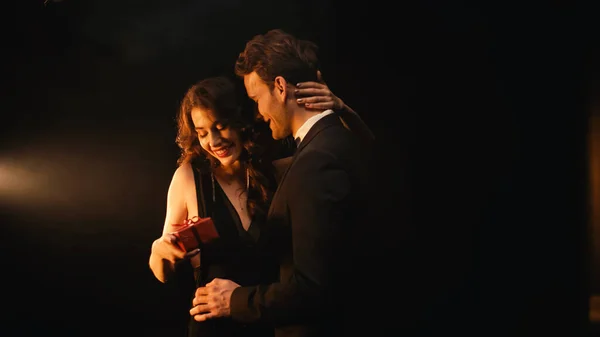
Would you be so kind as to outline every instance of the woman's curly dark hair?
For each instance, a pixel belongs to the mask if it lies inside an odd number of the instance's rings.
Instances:
[[[199,108],[210,110],[218,120],[224,121],[231,128],[239,132],[244,147],[240,158],[246,165],[249,176],[249,189],[247,193],[247,206],[251,216],[265,216],[275,188],[274,173],[269,153],[270,143],[274,141],[270,137],[265,137],[265,131],[269,131],[267,126],[263,125],[255,119],[253,111],[245,107],[233,81],[227,77],[218,76],[201,80],[189,88],[182,100],[177,118],[178,129],[176,142],[182,152],[176,164],[181,165],[188,163],[192,164],[193,168],[205,172],[212,170],[221,163],[212,156],[207,155],[200,145],[191,116],[192,109]]]

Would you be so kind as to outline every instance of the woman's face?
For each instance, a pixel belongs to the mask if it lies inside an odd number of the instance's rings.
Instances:
[[[239,159],[243,149],[242,141],[240,136],[240,132],[232,128],[223,121],[217,120],[211,111],[201,108],[193,108],[191,112],[192,119],[201,147],[210,155],[219,160],[222,166],[226,167],[231,165]]]

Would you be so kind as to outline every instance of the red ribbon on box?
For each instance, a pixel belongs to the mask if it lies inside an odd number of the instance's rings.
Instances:
[[[173,233],[177,238],[177,243],[181,248],[187,252],[199,248],[201,244],[206,244],[218,238],[219,236],[211,217],[203,218],[196,216],[186,220],[181,224],[173,225],[178,229]]]

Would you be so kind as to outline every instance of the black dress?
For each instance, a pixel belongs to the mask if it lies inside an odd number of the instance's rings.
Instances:
[[[200,269],[193,272],[197,287],[205,284],[216,278],[230,279],[242,286],[273,282],[277,279],[278,265],[271,255],[267,253],[260,240],[260,224],[253,220],[247,231],[243,227],[240,219],[235,209],[217,182],[213,181],[210,173],[201,173],[194,168],[194,175],[196,186],[199,213],[200,217],[211,216],[219,234],[219,238],[201,248],[201,260]],[[258,324],[248,325],[236,322],[229,318],[221,318],[213,319],[203,322],[197,322],[190,316],[187,333],[187,337],[212,336],[226,337],[231,336],[256,336],[269,337],[273,335],[273,327]],[[190,309],[193,296],[193,289],[190,299]]]

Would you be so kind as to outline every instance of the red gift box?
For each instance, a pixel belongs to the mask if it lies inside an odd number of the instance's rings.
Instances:
[[[180,224],[173,226],[179,229],[172,233],[177,237],[177,243],[184,251],[188,252],[200,247],[200,244],[206,244],[219,237],[218,233],[211,218],[210,217],[204,218],[194,217],[191,219],[185,220],[183,224]]]

